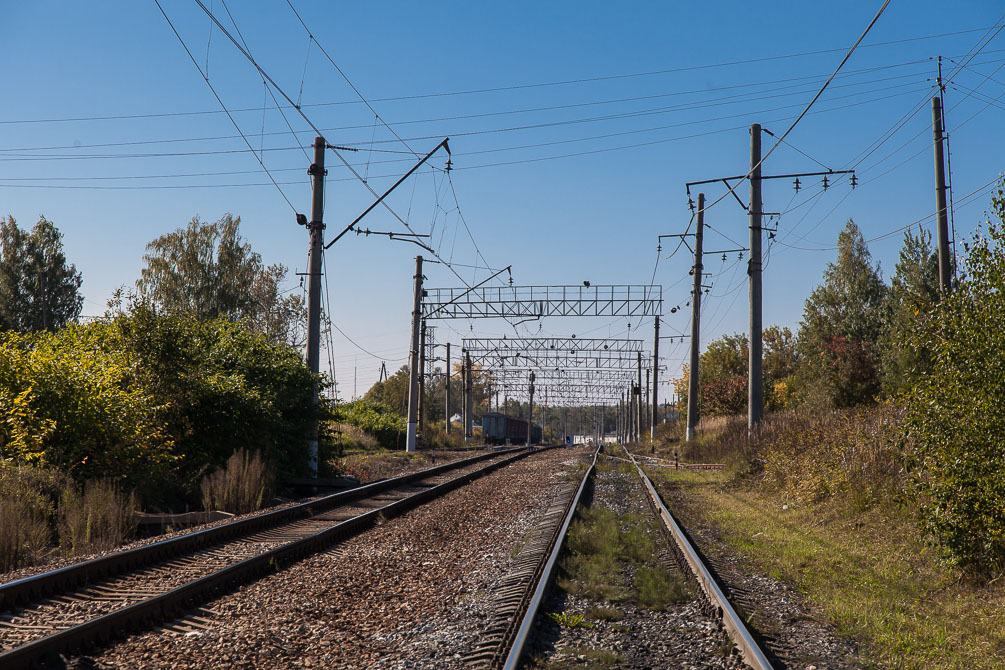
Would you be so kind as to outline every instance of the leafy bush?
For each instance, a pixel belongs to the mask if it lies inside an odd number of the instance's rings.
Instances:
[[[88,480],[82,491],[73,483],[68,484],[60,498],[59,511],[59,541],[64,553],[70,556],[115,548],[134,535],[137,527],[137,508],[135,496],[124,494],[116,483],[107,479]]]
[[[1005,568],[1005,415],[1002,411],[1002,399],[1005,395],[1005,254],[1005,229],[1001,223],[987,222],[985,235],[977,234],[967,249],[964,280],[915,328],[916,348],[926,348],[932,355],[931,369],[907,396],[905,436],[911,448],[914,491],[920,500],[923,523],[951,560],[978,573],[992,573]],[[1005,194],[1000,189],[991,206],[998,219],[1005,221]]]
[[[164,432],[158,418],[158,402],[146,389],[136,388],[134,371],[127,352],[115,342],[114,329],[107,324],[96,323],[85,326],[72,326],[56,333],[18,334],[9,331],[0,334],[0,455],[19,462],[68,470],[81,479],[93,476],[131,474],[139,477],[162,471],[173,461],[172,441]]]
[[[202,321],[183,315],[161,316],[140,305],[111,320],[72,326],[56,333],[29,334],[0,333],[0,457],[69,471],[78,482],[100,477],[114,477],[130,488],[138,488],[148,503],[177,502],[179,489],[193,494],[207,469],[221,466],[237,449],[257,450],[284,475],[302,474],[307,469],[307,443],[313,419],[325,411],[312,406],[312,385],[325,383],[309,372],[299,352],[226,320]]]
[[[332,413],[335,421],[357,427],[375,438],[381,447],[388,449],[403,448],[406,427],[404,419],[399,416],[389,407],[374,400],[360,399],[350,402],[340,403],[334,406]]]
[[[258,451],[251,455],[245,450],[239,450],[231,456],[224,467],[203,478],[200,488],[202,493],[203,507],[206,511],[222,510],[238,514],[248,513],[261,508],[267,491],[271,486],[269,471]]]

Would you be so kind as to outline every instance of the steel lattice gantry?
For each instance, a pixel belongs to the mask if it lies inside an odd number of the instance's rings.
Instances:
[[[423,291],[421,314],[422,319],[477,318],[537,318],[553,316],[568,316],[637,317],[662,315],[662,287],[658,285],[609,285],[585,286],[569,285],[565,286],[518,286],[462,288],[430,288]]]
[[[606,340],[600,339],[578,340],[574,338],[535,338],[499,339],[471,338],[462,340],[464,351],[471,356],[472,362],[492,370],[503,369],[559,369],[632,370],[637,368],[643,344],[642,340]]]
[[[636,339],[583,338],[566,338],[549,337],[537,338],[503,338],[463,338],[462,343],[463,347],[472,351],[510,350],[515,351],[575,351],[586,352],[601,351],[624,352],[642,352],[644,340]]]
[[[540,338],[468,338],[463,341],[465,352],[486,371],[495,391],[507,398],[517,399],[529,397],[530,372],[535,373],[539,399],[550,406],[587,405],[619,401],[637,378],[643,345],[641,340],[611,339]]]

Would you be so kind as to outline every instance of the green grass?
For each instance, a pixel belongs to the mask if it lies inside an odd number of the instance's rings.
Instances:
[[[556,582],[563,590],[601,602],[633,602],[654,610],[664,610],[668,604],[687,601],[694,596],[693,588],[679,573],[668,569],[658,555],[661,539],[654,520],[647,515],[627,514],[619,518],[608,508],[597,505],[580,511],[578,517],[570,527],[566,542],[568,553],[562,564],[563,574]],[[627,584],[625,576],[629,566],[634,567],[634,578]]]
[[[894,507],[874,507],[866,512],[854,511],[845,501],[833,500],[817,504],[796,503],[782,495],[729,486],[723,472],[676,472],[663,469],[653,479],[665,478],[684,490],[690,510],[718,529],[729,548],[746,556],[753,570],[794,584],[839,632],[859,640],[866,665],[878,668],[1005,668],[1005,581],[982,586],[969,581],[960,571],[946,567],[924,542],[913,521]]]

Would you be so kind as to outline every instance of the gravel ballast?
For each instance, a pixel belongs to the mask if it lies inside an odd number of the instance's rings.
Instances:
[[[79,664],[92,667],[143,668],[235,667],[250,668],[319,667],[336,668],[458,668],[488,622],[494,583],[504,575],[521,542],[559,492],[570,485],[578,464],[588,452],[581,450],[550,450],[523,459],[402,516],[391,519],[326,553],[315,556],[209,603],[196,614],[150,632],[133,637]]]

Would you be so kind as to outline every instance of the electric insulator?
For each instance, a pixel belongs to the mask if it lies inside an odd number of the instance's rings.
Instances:
[[[722,260],[724,263],[727,259],[727,256],[724,252],[722,256]]]
[[[822,183],[823,189],[826,191],[828,189],[829,185],[828,177],[826,175],[823,178]]]
[[[800,181],[797,176],[794,182],[794,189],[797,193],[801,189],[801,185]]]
[[[857,176],[853,173],[851,177],[850,182],[852,189],[855,189],[858,183]]]

